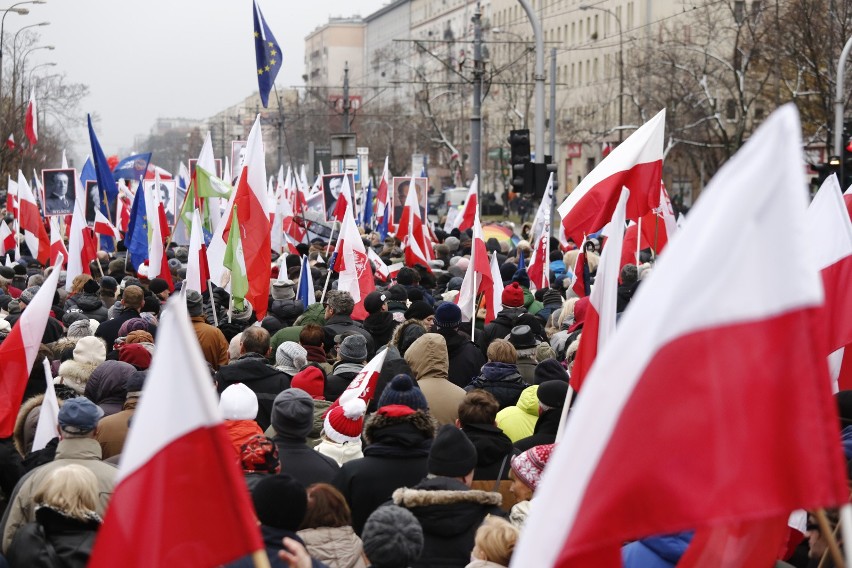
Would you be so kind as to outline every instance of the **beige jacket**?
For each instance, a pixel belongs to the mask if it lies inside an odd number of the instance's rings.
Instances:
[[[433,333],[427,333],[419,338],[406,350],[404,358],[409,365],[419,386],[425,397],[429,406],[429,413],[442,425],[449,424],[453,425],[458,417],[458,408],[466,394],[464,390],[448,380],[448,352],[446,342],[443,336]]]
[[[351,526],[344,526],[335,528],[325,527],[301,530],[297,533],[303,540],[311,557],[324,563],[331,568],[367,568],[364,560],[362,543],[360,539],[354,532]]]

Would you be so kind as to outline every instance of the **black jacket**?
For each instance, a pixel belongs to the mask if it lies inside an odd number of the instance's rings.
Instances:
[[[332,483],[339,470],[337,463],[331,458],[321,454],[308,446],[304,440],[298,440],[280,435],[276,435],[273,440],[278,450],[281,464],[281,473],[286,473],[294,477],[306,487],[314,483]]]
[[[266,358],[256,353],[248,353],[220,368],[216,375],[219,394],[229,386],[236,383],[243,383],[251,389],[257,395],[259,407],[256,421],[263,431],[271,425],[271,413],[274,400],[277,394],[290,387],[290,380],[289,376],[266,363]]]
[[[336,354],[335,344],[334,340],[335,336],[348,332],[355,332],[364,336],[367,341],[368,356],[375,353],[375,343],[371,334],[363,328],[361,324],[353,320],[350,316],[346,316],[335,314],[331,318],[327,319],[324,327],[325,335],[324,345],[327,354]]]
[[[344,463],[333,483],[348,501],[352,514],[352,525],[356,533],[360,534],[367,519],[372,512],[390,499],[394,491],[401,487],[412,486],[420,482],[427,474],[427,459],[436,428],[436,422],[426,413],[419,411],[405,417],[393,417],[377,414],[367,420],[364,433],[368,445],[363,449],[364,457]]]
[[[368,315],[363,322],[363,329],[370,333],[373,338],[376,348],[386,345],[391,338],[395,329],[400,323],[394,319],[393,314],[387,311],[383,311]]]
[[[512,444],[511,439],[506,436],[499,427],[491,424],[469,424],[461,428],[477,449],[477,463],[474,475],[474,480],[497,480],[499,473],[501,479],[509,479],[510,461],[512,456],[517,453]]]
[[[43,505],[35,511],[35,522],[26,524],[17,531],[6,554],[10,568],[85,568],[91,553],[96,533],[100,525],[100,518],[95,515],[87,522],[71,518],[56,510]]]
[[[482,366],[482,374],[469,383],[464,389],[469,392],[475,389],[485,390],[494,395],[500,405],[500,410],[516,404],[523,390],[529,386],[520,375],[517,365],[495,362],[489,362]]]
[[[266,317],[261,321],[261,326],[269,332],[270,336],[274,335],[278,331],[283,328],[292,326],[296,319],[304,313],[304,306],[302,300],[274,300],[269,308]]]
[[[267,525],[260,525],[260,529],[271,568],[289,568],[291,565],[282,560],[278,556],[278,552],[283,548],[282,544],[283,538],[288,537],[304,545],[304,541],[295,533],[282,529],[271,527]],[[240,559],[226,565],[226,568],[254,568],[255,565],[250,554]],[[312,568],[329,568],[325,564],[313,558],[311,564]]]
[[[488,347],[493,340],[504,338],[509,335],[518,316],[527,313],[526,309],[522,307],[520,308],[503,308],[492,321],[485,326],[483,331],[478,340],[478,344],[483,354],[486,354]]]
[[[456,330],[439,329],[434,332],[444,337],[447,344],[449,364],[448,373],[449,380],[461,388],[466,387],[480,372],[482,366],[486,363],[486,359],[482,352],[470,339],[468,335]]]
[[[464,568],[470,561],[476,532],[487,514],[506,516],[499,507],[503,497],[498,493],[470,489],[467,485],[453,478],[436,477],[423,481],[411,489],[403,488],[393,492],[393,504],[409,509],[420,522],[424,536],[424,547],[419,559],[412,564],[413,568],[428,567]]]
[[[337,362],[334,366],[331,374],[327,376],[324,391],[324,399],[333,402],[342,394],[359,372],[363,369],[364,365],[359,363],[341,362]]]
[[[100,323],[105,322],[108,318],[108,310],[99,297],[95,294],[91,294],[83,292],[74,296],[68,298],[65,303],[64,311],[66,314],[76,310],[78,310],[89,319],[94,319]]]
[[[535,425],[533,434],[516,442],[514,447],[521,452],[525,451],[536,446],[555,443],[556,435],[562,410],[561,408],[555,408],[546,411],[541,415]]]
[[[368,405],[368,412],[373,413],[377,410],[379,400],[384,390],[396,375],[401,374],[406,374],[414,379],[414,375],[405,359],[399,355],[398,349],[394,346],[390,345],[383,365],[376,383],[375,391],[374,395]]]
[[[98,327],[94,335],[101,338],[105,341],[108,351],[112,350],[122,324],[131,319],[136,318],[140,318],[139,312],[134,309],[124,309],[113,318],[103,322]]]

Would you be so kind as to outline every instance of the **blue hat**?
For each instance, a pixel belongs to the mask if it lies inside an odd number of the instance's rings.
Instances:
[[[513,276],[512,279],[513,282],[517,282],[521,287],[529,289],[530,285],[530,279],[527,272],[525,268],[521,268],[516,271]]]
[[[428,410],[428,405],[425,396],[412,378],[406,374],[400,374],[395,376],[389,384],[384,389],[379,399],[378,408],[393,405],[403,405],[415,410]]]
[[[437,308],[435,312],[435,323],[436,327],[444,329],[450,329],[460,327],[462,316],[459,306],[451,302],[442,302]]]
[[[58,416],[58,421],[61,429],[71,433],[84,433],[89,432],[95,429],[99,421],[104,415],[104,411],[87,398],[80,396],[65,401],[60,410]]]

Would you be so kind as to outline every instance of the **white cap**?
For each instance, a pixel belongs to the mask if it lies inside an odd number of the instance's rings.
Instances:
[[[258,402],[256,394],[248,387],[242,383],[236,383],[228,387],[222,392],[219,404],[219,408],[222,413],[225,420],[254,420],[258,412]]]

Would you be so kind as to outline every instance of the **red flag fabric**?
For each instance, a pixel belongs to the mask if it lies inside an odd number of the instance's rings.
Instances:
[[[11,132],[8,138],[7,137],[6,144],[7,148],[12,149],[14,149],[16,145],[14,140],[14,136]]]
[[[409,191],[401,215],[400,223],[397,227],[397,236],[403,243],[406,265],[411,266],[421,263],[431,274],[431,269],[428,264],[430,256],[427,247],[431,248],[431,241],[427,239],[424,230],[424,223],[420,215],[420,206],[417,200],[416,191]],[[415,181],[412,177],[410,185],[411,189],[415,187]]]
[[[389,189],[389,183],[390,177],[388,165],[388,157],[386,157],[381,179],[377,189],[376,200],[376,213],[377,225],[383,222],[385,215],[392,216],[391,195]]]
[[[117,483],[88,565],[92,568],[120,566],[128,568],[155,566],[209,567],[224,564],[263,547],[252,505],[242,476],[233,454],[199,345],[191,326],[184,298],[176,295],[162,313],[158,344],[145,386],[145,393],[137,408],[120,462]],[[166,506],[152,506],[155,502]]]
[[[210,278],[210,274],[207,259],[206,250],[203,237],[201,216],[199,210],[195,209],[193,212],[185,285],[188,290],[194,290],[200,293],[204,293],[207,289],[207,283]]]
[[[35,90],[31,88],[29,101],[26,112],[25,125],[25,133],[29,141],[31,146],[35,146],[38,141],[38,122],[36,102],[34,91]]]
[[[4,255],[15,248],[15,236],[14,234],[5,221],[0,221],[0,256]]]
[[[99,209],[95,209],[94,229],[95,233],[117,239],[121,238],[117,229]]]
[[[344,210],[344,217],[336,247],[336,258],[333,270],[339,273],[338,290],[349,292],[356,304],[352,314],[352,319],[361,320],[366,318],[368,314],[363,305],[367,295],[375,289],[372,269],[367,254],[366,249],[356,226],[351,207]]]
[[[470,186],[465,202],[463,210],[457,216],[452,225],[461,231],[465,231],[473,226],[475,216],[478,211],[478,178],[476,175]]]
[[[470,321],[476,317],[476,300],[481,295],[489,296],[494,284],[491,266],[488,256],[478,212],[476,212],[474,222],[472,227],[473,231],[471,262],[465,274],[459,293],[456,297],[456,301],[462,312],[462,321]],[[492,313],[491,319],[497,314]]]
[[[627,208],[627,218],[636,220],[659,205],[659,185],[662,174],[665,116],[665,108],[641,127],[616,148],[595,168],[588,174],[559,207],[562,223],[568,236],[579,243],[585,235],[593,233],[602,228],[611,217],[620,195],[621,187],[626,186],[632,193]]]
[[[579,298],[587,296],[587,286],[589,286],[588,277],[587,273],[588,269],[586,257],[586,239],[584,238],[579,249],[573,269],[574,278],[572,284],[572,289]]]
[[[814,319],[824,299],[820,279],[805,236],[805,181],[801,161],[801,130],[794,105],[785,105],[768,118],[703,191],[685,227],[667,249],[625,313],[611,342],[600,352],[545,471],[510,566],[620,566],[619,549],[624,542],[649,535],[787,517],[791,510],[836,506],[848,500],[844,460],[824,356],[824,337],[814,331]],[[725,567],[736,567],[754,559],[750,549]],[[747,566],[771,565],[774,555]]]
[[[342,187],[336,203],[335,208],[332,214],[332,219],[337,221],[342,222],[347,209],[351,211],[354,207],[354,198],[352,192],[352,188],[350,184],[350,178],[348,174],[344,174],[342,180]]]
[[[604,232],[607,237],[598,268],[594,286],[591,291],[579,345],[570,379],[571,386],[575,392],[579,392],[596,356],[608,343],[615,332],[616,321],[618,285],[622,247],[624,239],[624,228],[626,209],[629,193],[628,189],[622,189],[622,193],[610,223]]]
[[[52,271],[21,315],[9,334],[0,346],[0,437],[9,438],[12,434],[29,376],[36,358],[47,324],[63,260],[59,258],[56,265],[57,269]]]
[[[43,219],[32,192],[23,174],[19,169],[18,180],[18,210],[20,228],[31,254],[42,264],[46,264],[50,257],[50,240],[44,225]]]
[[[636,252],[639,238],[640,238],[638,224],[632,222],[627,228],[624,235],[621,251],[620,266],[622,268],[627,264],[638,264]]]
[[[552,172],[549,177],[545,192],[534,219],[531,231],[533,250],[527,271],[530,278],[532,288],[536,290],[549,288],[550,256],[551,221],[553,198],[553,187],[554,177]]]
[[[670,237],[673,236],[677,229],[677,225],[672,206],[667,192],[664,185],[661,182],[660,193],[660,206],[642,216],[642,234],[641,249],[650,248],[654,250],[656,254],[660,254],[667,244]]]
[[[51,229],[50,236],[50,261],[52,266],[56,266],[59,258],[68,259],[68,251],[63,241],[61,227],[60,229],[59,217],[55,216],[50,217],[50,225]]]

